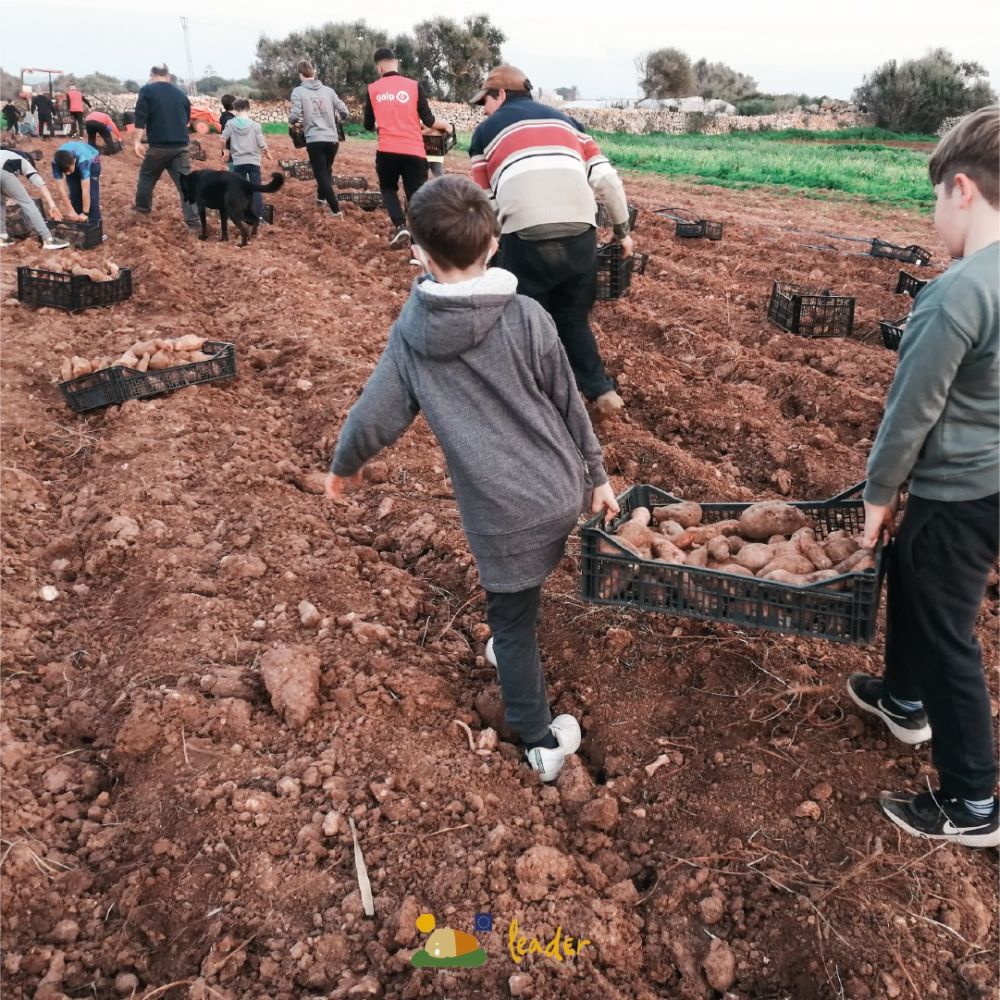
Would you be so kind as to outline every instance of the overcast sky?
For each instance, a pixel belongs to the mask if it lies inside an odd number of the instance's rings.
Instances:
[[[458,18],[483,9],[507,35],[504,58],[522,68],[537,87],[578,86],[585,98],[636,96],[635,55],[649,49],[674,45],[695,58],[723,61],[755,78],[763,92],[791,92],[847,98],[864,74],[885,60],[918,57],[933,45],[949,48],[958,59],[978,61],[988,69],[995,90],[1000,82],[1000,3],[971,0],[955,6],[931,1],[845,0],[829,5],[773,0],[717,0],[713,3],[592,2],[547,4],[532,0],[505,0],[491,6],[454,0],[428,0],[422,3],[373,3],[366,21],[391,33],[409,30],[417,20],[438,15]],[[261,33],[276,37],[330,20],[349,20],[366,14],[366,5],[281,4],[278,0],[211,0],[147,3],[141,13],[130,0],[87,2],[59,0],[4,3],[0,63],[8,73],[28,64],[83,74],[96,70],[145,82],[151,63],[165,61],[180,77],[187,74],[180,15],[189,16],[195,76],[201,76],[208,64],[224,77],[245,77]]]

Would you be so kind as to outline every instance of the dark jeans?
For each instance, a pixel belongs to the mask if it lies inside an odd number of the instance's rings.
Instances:
[[[578,388],[588,400],[593,400],[614,389],[614,383],[606,373],[588,317],[596,296],[596,230],[592,229],[577,236],[537,241],[523,240],[515,234],[503,234],[500,245],[500,265],[518,278],[518,292],[535,300],[550,313],[567,354]]]
[[[537,640],[537,628],[541,586],[513,593],[487,592],[487,620],[493,635],[493,646],[508,726],[525,744],[541,741],[547,733],[551,722],[551,716],[545,680],[541,665]]]
[[[100,186],[101,164],[99,158],[90,164],[90,207],[88,215],[88,223],[93,225],[101,220],[100,201]],[[83,194],[82,185],[84,181],[79,175],[79,171],[75,169],[72,174],[66,176],[67,187],[70,201],[75,211],[79,214],[83,212]]]
[[[261,185],[261,170],[259,165],[249,164],[232,164],[232,171],[239,176],[243,177],[250,182],[257,185]],[[262,194],[256,191],[253,195],[253,211],[259,221],[262,217],[264,205]]]
[[[101,123],[86,122],[87,143],[97,149],[98,148],[96,140],[99,135],[102,140],[102,153],[109,155],[113,155],[121,150],[119,142],[115,140],[111,131],[107,126]]]
[[[988,575],[1000,547],[1000,493],[979,500],[958,502],[931,501],[911,495],[889,558],[887,581],[886,687],[891,694],[905,700],[923,700],[933,733],[932,755],[945,795],[981,800],[993,795],[997,774],[990,702],[980,648],[974,630]]]
[[[339,202],[332,183],[332,170],[334,161],[338,151],[339,143],[333,142],[309,142],[306,146],[308,158],[313,170],[316,182],[318,199],[324,199],[332,212],[340,212]]]
[[[43,137],[46,126],[47,126],[50,138],[54,137],[53,120],[51,115],[45,116],[38,114],[38,133],[39,137]]]
[[[185,202],[180,191],[180,176],[191,172],[187,145],[179,146],[149,146],[139,168],[135,198],[135,207],[139,212],[148,213],[152,210],[152,191],[165,169],[177,188],[181,201],[181,206],[185,222],[190,227],[200,227],[198,209],[194,204]]]
[[[376,172],[385,207],[392,223],[397,227],[405,224],[405,215],[399,199],[398,188],[401,179],[407,201],[411,199],[414,193],[426,182],[428,174],[427,160],[422,157],[378,151],[376,155]]]
[[[85,127],[84,123],[85,117],[83,112],[71,112],[72,122],[71,136],[83,136]]]

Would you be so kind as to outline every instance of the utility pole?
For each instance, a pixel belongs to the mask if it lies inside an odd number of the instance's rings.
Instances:
[[[187,91],[189,95],[195,95],[197,92],[194,77],[194,73],[189,34],[189,19],[186,17],[180,17],[183,29],[187,62]]]

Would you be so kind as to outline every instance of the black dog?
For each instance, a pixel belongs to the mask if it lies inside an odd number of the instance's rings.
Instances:
[[[198,206],[201,223],[200,240],[207,240],[206,209],[214,209],[220,211],[221,229],[220,241],[228,241],[227,221],[231,218],[241,233],[240,247],[247,246],[249,234],[257,235],[259,221],[252,210],[253,193],[272,193],[278,191],[283,185],[285,179],[283,173],[273,172],[271,181],[265,185],[256,185],[239,175],[223,170],[200,170],[180,175],[181,192],[185,201]]]

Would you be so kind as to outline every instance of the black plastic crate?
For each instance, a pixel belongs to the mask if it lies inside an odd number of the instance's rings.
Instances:
[[[132,294],[131,269],[121,268],[118,278],[107,282],[94,282],[89,277],[22,266],[17,269],[18,284],[17,299],[26,304],[41,307],[53,307],[73,312],[88,308],[111,305],[129,299]]]
[[[455,144],[455,139],[454,135],[442,133],[435,133],[431,134],[424,134],[422,138],[426,156],[444,156]]]
[[[617,241],[600,245],[597,250],[596,299],[602,301],[619,299],[628,291],[633,274],[643,274],[649,259],[646,253],[636,252],[629,258],[623,257],[621,246]]]
[[[313,180],[315,177],[312,166],[309,160],[280,160],[279,165],[286,175],[298,180]]]
[[[364,191],[368,189],[369,183],[367,178],[362,176],[344,176],[334,175],[332,179],[334,187],[340,189],[355,189]]]
[[[347,191],[338,194],[338,201],[355,204],[365,211],[373,211],[384,206],[383,200],[381,192],[355,191]]]
[[[190,159],[198,161],[203,161],[207,160],[207,154],[203,148],[200,141],[196,140],[190,140],[188,147],[188,154]]]
[[[834,295],[829,289],[822,290],[801,288],[797,285],[774,281],[768,307],[768,319],[789,332],[808,337],[849,337],[853,329],[855,297]]]
[[[595,604],[620,606],[783,633],[855,644],[868,644],[875,634],[884,566],[881,542],[875,551],[876,570],[842,575],[831,580],[807,586],[796,586],[714,570],[643,559],[621,546],[603,524],[603,513],[584,523],[581,529],[581,597]],[[795,502],[812,520],[820,538],[837,529],[860,533],[864,523],[863,500],[854,498],[864,484],[828,501]],[[612,525],[612,531],[639,506],[649,507],[677,502],[677,498],[651,485],[636,485],[617,498],[622,512]],[[738,517],[749,503],[702,503],[703,524]]]
[[[612,228],[613,225],[610,219],[605,203],[599,201],[596,221],[597,228]],[[629,232],[635,231],[637,219],[639,211],[635,205],[628,204],[628,216]]]
[[[100,247],[103,242],[103,225],[101,220],[95,223],[72,221],[56,221],[46,218],[46,224],[55,238],[67,241],[75,249],[85,250]]]
[[[895,290],[895,294],[906,294],[915,299],[920,290],[928,284],[930,279],[920,279],[909,273],[904,270],[900,270]]]
[[[933,255],[927,250],[917,245],[902,247],[874,238],[871,246],[870,255],[877,258],[892,259],[900,262],[922,266],[929,265]]]
[[[187,386],[236,377],[236,352],[233,343],[206,341],[202,348],[203,353],[213,354],[209,360],[179,365],[157,371],[142,372],[123,366],[115,366],[59,384],[59,388],[67,403],[74,412],[83,412],[134,399],[151,398]]]
[[[654,213],[675,222],[675,236],[682,238],[707,238],[717,242],[723,238],[724,224],[720,222],[714,222],[700,218],[694,213],[682,208],[669,207],[656,210]]]
[[[883,320],[879,322],[879,328],[883,344],[887,349],[895,351],[899,349],[900,344],[909,316],[896,320]]]

